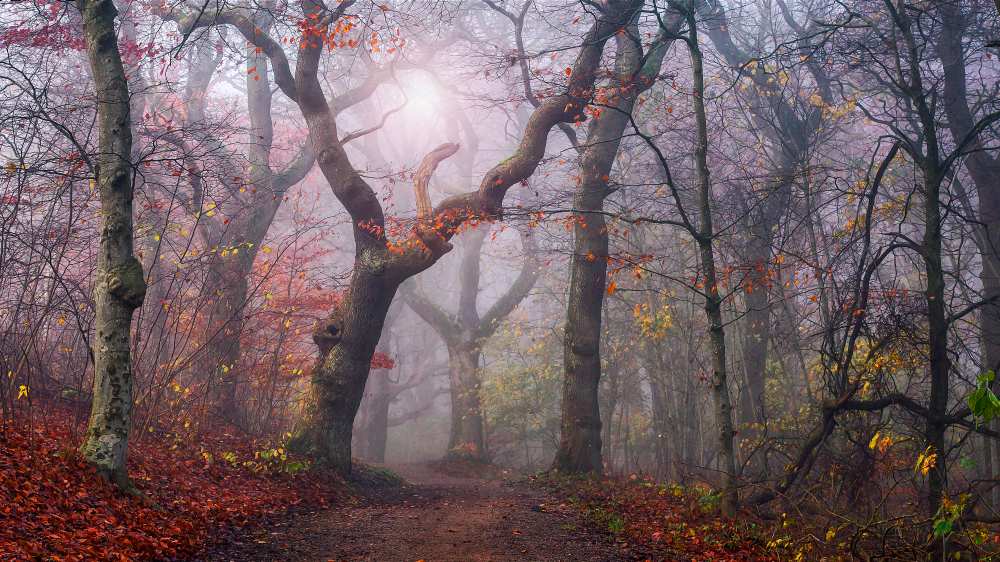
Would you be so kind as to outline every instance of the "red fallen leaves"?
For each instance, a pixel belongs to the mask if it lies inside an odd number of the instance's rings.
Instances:
[[[774,554],[767,551],[762,528],[749,518],[730,520],[718,517],[712,510],[703,509],[696,494],[634,477],[628,479],[583,479],[545,476],[539,482],[552,489],[561,497],[572,498],[568,503],[585,514],[591,522],[619,535],[621,540],[657,553],[658,557],[695,562],[734,562],[779,560]]]
[[[153,503],[122,494],[100,479],[76,452],[79,431],[74,432],[70,416],[62,413],[47,414],[43,427],[29,428],[9,421],[0,435],[0,559],[119,560],[189,557],[225,537],[227,532],[255,523],[300,504],[321,506],[345,493],[338,479],[313,471],[295,475],[254,471],[238,462],[219,460],[221,456],[242,460],[254,458],[251,438],[223,434],[194,445],[181,444],[171,451],[172,439],[159,435],[144,436],[130,448],[130,472],[135,484]],[[213,462],[207,462],[201,451],[213,451]]]

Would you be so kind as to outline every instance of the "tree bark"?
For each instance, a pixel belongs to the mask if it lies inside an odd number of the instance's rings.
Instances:
[[[393,397],[389,390],[388,371],[379,374],[371,382],[375,383],[373,388],[369,395],[371,402],[367,409],[367,416],[364,435],[365,439],[363,457],[378,463],[385,463],[387,440],[387,434],[389,426],[389,410]]]
[[[650,379],[650,384],[652,423],[655,442],[656,474],[657,478],[663,480],[676,480],[676,475],[673,470],[673,464],[671,458],[671,436],[676,443],[674,448],[683,446],[683,431],[677,431],[677,427],[672,427],[670,411],[665,390],[663,385]]]
[[[216,408],[220,418],[241,427],[244,427],[239,388],[240,370],[238,366],[241,355],[241,339],[243,335],[244,310],[248,297],[250,276],[253,260],[252,255],[238,259],[238,263],[229,263],[220,257],[209,272],[210,277],[207,284],[211,291],[212,302],[205,342],[209,350],[207,364],[212,370]]]
[[[132,369],[130,353],[130,331],[133,311],[142,304],[146,288],[141,264],[133,254],[133,172],[130,159],[132,146],[128,85],[117,43],[114,22],[117,13],[112,0],[79,0],[89,61],[96,89],[99,136],[99,153],[94,171],[101,202],[100,242],[94,292],[96,314],[95,323],[96,336],[93,343],[94,373],[93,404],[81,452],[86,460],[103,476],[125,489],[131,489],[126,466],[128,441],[131,423],[132,393]]]
[[[930,373],[930,393],[928,405],[929,415],[926,422],[926,439],[932,453],[937,454],[937,462],[928,474],[929,511],[932,516],[936,514],[946,491],[947,483],[947,451],[945,439],[947,423],[943,421],[947,414],[950,386],[950,359],[948,355],[948,324],[944,303],[945,283],[941,254],[942,245],[941,235],[940,187],[942,178],[938,175],[936,161],[931,165],[924,166],[925,222],[923,249],[927,281],[928,330]],[[936,143],[936,139],[932,137],[927,141]]]
[[[931,517],[935,516],[947,491],[947,464],[946,432],[948,425],[945,420],[948,408],[951,364],[948,354],[948,323],[945,299],[945,280],[942,258],[942,239],[941,186],[946,174],[939,144],[937,122],[926,96],[920,64],[920,57],[911,26],[912,22],[906,10],[895,10],[887,3],[892,12],[893,20],[901,33],[907,53],[908,77],[906,94],[910,97],[919,125],[924,154],[909,152],[919,166],[923,176],[924,233],[920,248],[924,265],[927,285],[925,295],[927,308],[930,388],[925,425],[925,436],[928,453],[936,455],[936,461],[928,473],[928,511]]]
[[[771,328],[769,295],[767,285],[769,281],[766,276],[770,263],[770,250],[772,242],[771,229],[772,225],[756,222],[748,228],[751,238],[747,247],[747,254],[749,271],[747,280],[748,288],[744,298],[747,311],[744,321],[745,327],[743,332],[742,351],[743,366],[746,378],[746,384],[742,386],[740,401],[740,423],[746,425],[763,423],[765,419],[765,390],[767,359]]]
[[[357,260],[345,301],[335,313],[341,320],[327,323],[327,333],[331,324],[340,324],[338,341],[325,354],[321,343],[321,362],[314,371],[311,381],[314,401],[311,419],[307,421],[310,445],[318,460],[344,474],[351,471],[351,442],[354,419],[361,401],[374,353],[380,337],[385,318],[399,283],[397,278],[388,274],[385,267],[389,257],[373,248],[362,252]]]
[[[574,207],[578,212],[599,211],[593,214],[581,215],[574,227],[574,251],[571,260],[571,274],[567,305],[564,351],[564,379],[562,393],[562,408],[561,437],[553,467],[558,470],[579,473],[603,471],[601,452],[601,424],[598,395],[601,372],[600,344],[603,303],[607,273],[608,239],[604,217],[601,213],[606,186],[603,182],[599,185],[584,183],[574,198]]]

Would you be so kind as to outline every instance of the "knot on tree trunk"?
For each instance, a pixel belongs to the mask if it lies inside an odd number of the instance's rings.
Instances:
[[[320,353],[320,360],[328,354],[332,348],[340,342],[342,333],[342,313],[338,310],[324,321],[320,323],[313,333],[313,340],[319,349]]]
[[[124,263],[114,267],[107,273],[106,282],[109,293],[132,310],[141,306],[145,296],[147,287],[145,281],[141,263],[134,256],[130,256]]]

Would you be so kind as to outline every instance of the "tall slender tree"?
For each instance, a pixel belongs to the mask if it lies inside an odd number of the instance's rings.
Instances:
[[[94,180],[100,193],[101,207],[100,239],[94,293],[96,313],[93,344],[94,378],[93,400],[82,452],[87,461],[98,469],[99,474],[125,489],[132,489],[126,466],[132,407],[131,323],[133,311],[142,304],[146,288],[141,262],[133,255],[133,178],[129,91],[115,30],[116,9],[112,0],[78,0],[77,4],[82,14],[86,46],[96,93],[99,145],[93,168]]]

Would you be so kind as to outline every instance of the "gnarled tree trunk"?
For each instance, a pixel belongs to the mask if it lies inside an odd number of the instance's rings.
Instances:
[[[369,373],[372,359],[381,334],[386,315],[399,284],[399,279],[386,271],[387,256],[375,249],[362,251],[356,262],[348,292],[333,321],[326,324],[326,332],[330,333],[330,327],[338,325],[338,340],[325,354],[320,344],[322,360],[312,375],[313,403],[311,417],[307,422],[312,451],[320,461],[345,474],[351,470],[351,444],[353,425]]]
[[[595,21],[583,40],[581,50],[571,70],[565,93],[549,97],[533,111],[516,154],[493,167],[484,177],[478,190],[444,199],[426,218],[419,215],[420,223],[400,256],[386,239],[384,213],[377,194],[352,165],[338,131],[336,114],[369,95],[392,71],[377,72],[359,87],[328,99],[319,81],[320,59],[325,41],[304,41],[298,52],[294,73],[281,44],[249,19],[244,9],[222,7],[200,12],[190,11],[174,16],[185,33],[198,26],[230,24],[270,58],[279,89],[297,104],[306,121],[319,166],[334,193],[352,219],[356,251],[354,272],[345,298],[329,322],[322,324],[315,334],[322,358],[312,377],[314,403],[302,437],[306,437],[318,461],[345,473],[350,472],[352,428],[386,312],[400,282],[433,265],[451,247],[447,242],[467,220],[499,219],[507,189],[532,175],[544,155],[549,131],[558,124],[578,120],[592,95],[604,45],[641,8],[641,0],[615,0],[594,11]],[[356,2],[347,0],[330,9],[312,0],[300,1],[304,18],[316,21],[308,33],[322,36]],[[455,153],[458,146],[445,144],[427,156],[434,164]]]

